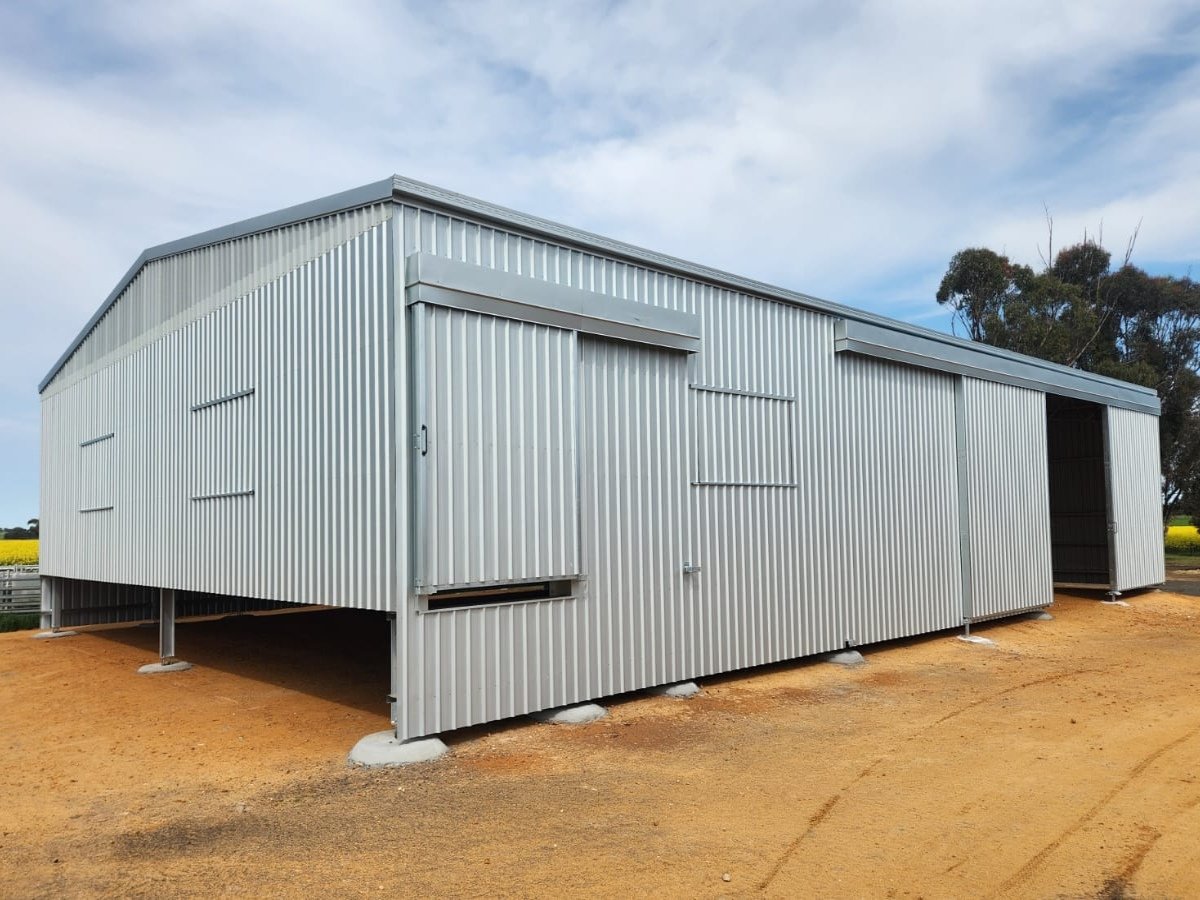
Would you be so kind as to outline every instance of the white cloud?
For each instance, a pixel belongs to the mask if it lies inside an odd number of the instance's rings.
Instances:
[[[0,11],[0,108],[6,111],[0,150],[0,256],[6,313],[30,331],[10,352],[8,367],[27,383],[0,397],[0,419],[36,421],[35,383],[143,247],[399,172],[667,252],[914,320],[942,322],[931,295],[951,253],[980,242],[1035,262],[1044,200],[1055,214],[1060,243],[1103,221],[1112,245],[1144,218],[1138,257],[1187,265],[1199,258],[1200,70],[1195,50],[1200,27],[1185,2],[1054,4],[1024,0],[999,6],[954,3],[532,3],[244,2],[200,0],[166,4],[143,2],[8,6]],[[0,520],[19,518],[36,500],[29,490],[0,481]],[[27,434],[13,466],[32,485],[35,464]]]

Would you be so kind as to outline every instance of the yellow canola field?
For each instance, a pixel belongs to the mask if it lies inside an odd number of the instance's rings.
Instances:
[[[1183,554],[1200,554],[1200,534],[1194,526],[1188,525],[1174,525],[1168,527],[1165,542],[1166,553]]]
[[[37,564],[39,559],[39,541],[35,539],[19,539],[15,540],[0,540],[0,565],[28,565]]]

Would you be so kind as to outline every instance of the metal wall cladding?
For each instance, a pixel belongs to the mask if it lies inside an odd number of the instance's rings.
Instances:
[[[43,397],[42,570],[46,575],[255,598],[378,609],[395,609],[397,525],[394,431],[393,289],[388,225],[384,222],[73,383],[52,386]],[[81,512],[96,499],[82,477],[81,442],[107,433],[111,509]],[[253,393],[202,406],[252,389]]]
[[[962,603],[955,472],[954,378],[943,373],[901,366],[867,358],[825,353],[829,372],[812,378],[821,363],[820,344],[832,347],[832,320],[814,322],[822,335],[817,346],[803,356],[813,367],[805,373],[800,408],[808,411],[808,421],[800,426],[803,450],[798,455],[800,470],[807,482],[794,501],[802,507],[816,500],[826,512],[800,534],[808,555],[823,557],[816,567],[823,575],[814,581],[805,570],[806,596],[832,608],[827,634],[841,643],[863,644],[952,627],[961,623]],[[827,377],[833,388],[827,395],[817,386]],[[831,431],[832,441],[827,444],[813,433]],[[824,478],[829,480],[828,494],[817,483]]]
[[[47,628],[55,626],[68,628],[104,624],[121,624],[152,621],[157,618],[159,590],[155,588],[43,576],[41,580],[42,596],[42,627]],[[177,596],[176,618],[208,617],[259,611],[294,608],[293,604],[277,601],[192,592],[179,592]],[[59,622],[52,622],[52,612],[57,603],[59,611]]]
[[[695,436],[695,472],[693,480],[699,484],[755,486],[791,486],[795,481],[795,465],[793,444],[795,397],[751,396],[707,389],[693,389],[693,428]]]
[[[412,307],[415,415],[414,433],[421,446],[414,458],[416,500],[417,584],[432,589],[485,583],[571,577],[579,573],[576,443],[577,339],[573,331],[420,304]]]
[[[962,382],[969,533],[970,580],[966,615],[971,619],[988,618],[1048,605],[1053,602],[1047,450],[1046,400],[1043,393],[1007,385],[966,378]]]
[[[89,374],[248,293],[275,280],[382,223],[392,212],[392,204],[381,203],[254,234],[148,262],[97,324],[47,388],[48,394]]]
[[[390,219],[156,339],[82,381],[56,380],[44,397],[43,567],[47,574],[241,596],[397,610],[397,730],[401,737],[432,733],[660,683],[958,626],[963,617],[954,375],[834,351],[834,319],[820,313],[723,289],[429,210],[400,205]],[[700,316],[703,348],[692,355],[457,313],[399,312],[392,263],[420,251]],[[422,564],[452,581],[549,572],[540,559],[569,560],[571,465],[577,474],[578,591],[569,599],[424,612],[412,567],[435,515],[437,557]],[[80,514],[79,443],[112,431],[113,510]],[[527,480],[501,486],[489,475],[514,427],[538,429],[540,466],[504,466]],[[431,396],[440,416],[429,440],[449,452],[434,478],[411,445]],[[1012,416],[1033,430],[1024,395],[979,393],[979,421]],[[410,522],[409,473],[436,498]],[[504,498],[526,510],[525,522],[499,513]],[[197,412],[193,406],[242,394]],[[509,401],[531,406],[520,419]],[[241,495],[194,499],[206,492]]]
[[[42,627],[70,627],[103,624],[118,624],[152,620],[156,615],[157,589],[146,587],[48,576],[43,572],[41,580],[42,594]],[[53,621],[52,612],[58,609],[58,622]]]
[[[1116,589],[1122,591],[1163,583],[1165,576],[1158,419],[1151,415],[1110,407],[1106,410],[1112,508],[1116,529],[1114,538]]]
[[[579,473],[583,584],[574,599],[420,613],[415,597],[397,623],[404,665],[395,715],[400,736],[425,734],[656,684],[959,625],[962,617],[958,538],[953,376],[861,358],[835,357],[832,318],[654,272],[437,213],[403,207],[402,255],[425,252],[698,314],[705,324],[703,351],[691,355],[584,337],[579,338]],[[755,397],[688,389],[688,385],[770,395]],[[732,483],[690,486],[702,472]],[[701,565],[699,574],[683,574],[684,563]]]
[[[108,434],[82,441],[79,446],[80,512],[98,512],[111,508],[114,502],[114,483],[112,477],[114,460],[115,434]]]
[[[705,642],[681,567],[687,536],[687,364],[682,354],[635,345],[581,337],[579,341],[579,436],[583,568],[589,573],[572,599],[462,609],[402,617],[399,623],[409,665],[396,716],[398,732],[406,736],[434,732],[611,694],[685,677],[701,663]]]

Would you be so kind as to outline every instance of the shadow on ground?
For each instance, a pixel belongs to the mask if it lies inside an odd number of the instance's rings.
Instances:
[[[371,713],[387,714],[386,698],[389,691],[389,639],[385,614],[359,610],[326,609],[261,615],[244,615],[206,621],[181,622],[177,625],[176,642],[178,656],[196,665],[275,685]],[[143,650],[148,663],[159,653],[157,624],[92,631],[99,638]]]

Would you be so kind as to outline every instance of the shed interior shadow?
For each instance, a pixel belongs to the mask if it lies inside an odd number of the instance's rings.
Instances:
[[[1053,578],[1056,585],[1105,587],[1111,583],[1108,496],[1106,482],[1104,408],[1096,403],[1046,394],[1047,437]]]

